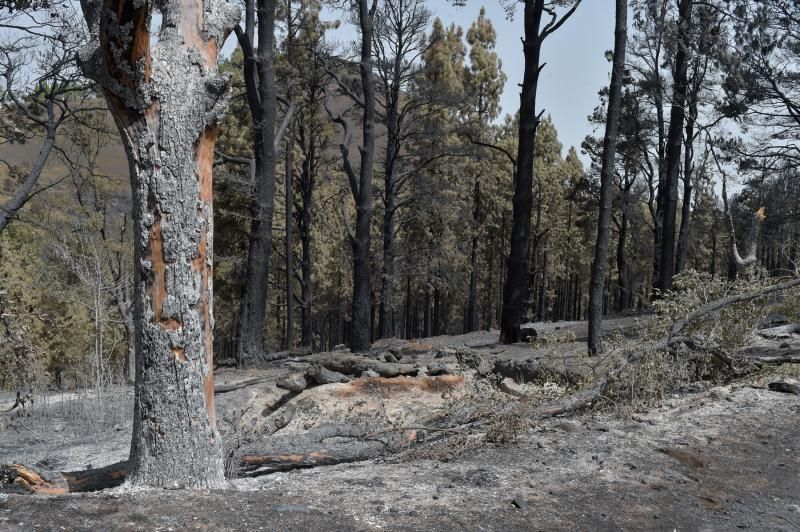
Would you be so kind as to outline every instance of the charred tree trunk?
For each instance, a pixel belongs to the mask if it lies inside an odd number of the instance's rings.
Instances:
[[[315,147],[312,141],[312,145],[303,164],[301,183],[302,209],[299,215],[299,228],[302,252],[301,263],[301,333],[303,346],[311,346],[313,340],[312,317],[312,301],[313,301],[311,271],[311,230],[314,180],[310,160],[315,157]]]
[[[679,0],[678,39],[675,62],[672,103],[667,140],[664,211],[658,282],[656,287],[663,292],[671,288],[675,267],[675,252],[679,170],[681,163],[681,154],[687,92],[688,61],[690,42],[690,30],[692,10],[692,0]]]
[[[352,192],[356,202],[356,225],[354,234],[351,239],[353,258],[353,283],[351,348],[353,352],[363,352],[369,350],[371,344],[370,331],[371,287],[370,232],[373,208],[372,185],[375,139],[374,127],[376,108],[375,85],[372,62],[373,26],[377,0],[370,5],[368,0],[358,0],[358,17],[361,35],[360,60],[359,66],[363,97],[362,138],[360,169],[357,182],[354,174],[350,180]]]
[[[623,204],[616,254],[616,261],[618,276],[618,280],[620,292],[617,307],[618,311],[626,310],[630,305],[630,275],[625,248],[627,239],[628,227],[627,205]],[[623,203],[627,202],[624,198]]]
[[[400,82],[400,56],[396,55],[395,60],[396,64],[393,71],[394,76],[386,96],[386,110],[387,144],[384,166],[384,201],[382,282],[379,309],[379,337],[386,338],[394,336],[394,286],[396,273],[395,260],[395,217],[397,209],[397,202],[396,163],[399,152],[399,122],[398,113]]]
[[[465,323],[464,332],[471,332],[475,330],[477,326],[477,289],[478,267],[478,245],[479,241],[478,234],[480,226],[481,199],[480,180],[479,174],[475,179],[473,197],[473,231],[471,247],[470,264],[470,282],[468,294],[466,318]]]
[[[432,292],[430,282],[426,282],[426,287],[424,309],[424,323],[423,332],[422,336],[427,338],[432,336]]]
[[[293,241],[293,208],[294,202],[293,195],[293,170],[294,164],[293,160],[294,134],[292,130],[289,135],[289,139],[286,150],[285,198],[286,208],[285,219],[286,227],[285,260],[286,275],[285,282],[286,314],[286,330],[285,349],[290,350],[293,344],[294,316],[294,302],[295,298],[294,294]],[[291,128],[293,131],[294,127],[292,124]]]
[[[218,487],[224,483],[222,445],[216,426],[213,397],[212,296],[212,166],[217,127],[226,106],[228,78],[217,74],[217,50],[239,19],[239,9],[225,3],[212,0],[169,0],[158,5],[162,20],[157,43],[150,44],[151,4],[125,1],[106,5],[90,0],[81,3],[91,36],[99,37],[95,48],[81,53],[84,71],[101,83],[122,138],[128,159],[132,187],[134,231],[134,313],[137,362],[133,428],[128,480],[134,484],[157,486]]]
[[[440,324],[441,320],[440,311],[441,307],[440,298],[441,300],[440,292],[438,287],[434,288],[433,307],[433,315],[432,336],[436,336],[440,335]]]
[[[603,305],[603,288],[605,284],[611,228],[613,177],[620,112],[627,36],[627,0],[616,0],[615,43],[603,154],[601,168],[601,183],[597,239],[591,273],[589,294],[588,333],[588,350],[590,354],[599,354],[602,350],[600,334],[601,332]]]
[[[247,263],[245,277],[242,288],[237,338],[237,364],[242,368],[264,351],[264,328],[267,311],[275,188],[276,158],[274,143],[277,101],[276,94],[274,64],[274,33],[276,0],[247,0],[245,4],[245,29],[236,28],[236,34],[245,57],[244,72],[248,105],[254,122],[254,153],[256,172],[251,209],[251,222]]]
[[[560,18],[553,17],[540,31],[543,12],[547,6],[545,0],[524,0],[524,31],[523,47],[524,55],[524,71],[520,97],[518,140],[514,185],[512,224],[506,282],[504,286],[503,306],[500,339],[502,343],[512,343],[519,340],[519,329],[523,315],[528,279],[528,251],[533,197],[532,193],[534,165],[534,147],[536,134],[541,115],[536,115],[536,97],[539,77],[542,67],[540,60],[541,46],[545,39],[568,19],[580,4],[579,0]]]
[[[513,343],[519,341],[519,327],[521,323],[528,279],[528,245],[531,221],[534,148],[535,138],[540,119],[536,112],[536,96],[540,71],[540,55],[542,43],[539,32],[545,0],[525,0],[524,5],[524,71],[520,99],[517,162],[515,172],[510,252],[507,267],[507,277],[504,289],[500,342],[505,343]]]
[[[686,122],[684,138],[684,166],[683,179],[684,183],[683,192],[682,214],[679,232],[675,269],[676,274],[683,270],[687,256],[691,217],[692,215],[691,205],[693,186],[692,181],[694,170],[693,158],[694,154],[694,126],[698,113],[698,109],[696,100],[699,87],[693,82],[693,89]]]

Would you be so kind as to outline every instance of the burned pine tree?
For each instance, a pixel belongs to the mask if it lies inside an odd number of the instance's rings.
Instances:
[[[627,0],[616,0],[615,41],[609,98],[600,177],[600,197],[597,236],[591,274],[589,293],[588,326],[588,349],[590,354],[598,354],[601,350],[600,332],[602,320],[603,299],[610,242],[612,211],[613,178],[622,100],[622,90],[625,62],[625,52],[627,44]]]
[[[353,273],[351,348],[353,352],[367,351],[371,344],[371,310],[372,304],[371,281],[371,223],[374,206],[372,194],[373,169],[375,150],[376,85],[373,62],[374,29],[375,15],[378,5],[377,0],[358,0],[355,7],[360,33],[360,52],[359,67],[361,95],[355,94],[338,76],[334,76],[340,89],[352,100],[353,105],[343,113],[331,111],[326,95],[325,107],[332,120],[341,126],[344,134],[339,145],[342,156],[342,162],[356,210],[355,227],[351,227],[346,210],[343,214],[347,223],[349,241],[352,249]],[[352,128],[346,114],[354,105],[361,109],[362,142],[358,149],[360,156],[359,170],[354,169],[350,157],[350,144],[352,137]]]
[[[239,8],[218,0],[169,0],[158,5],[148,2],[103,3],[96,0],[82,0],[82,8],[93,43],[79,54],[84,72],[101,86],[122,137],[128,159],[133,198],[134,272],[134,306],[136,346],[136,381],[133,432],[127,478],[133,484],[157,486],[214,487],[224,483],[222,444],[216,425],[213,395],[212,298],[212,166],[217,127],[227,103],[228,78],[216,74],[219,48],[239,19]],[[150,23],[155,10],[162,17],[157,43],[150,43]]]
[[[513,212],[507,272],[503,293],[503,305],[501,319],[501,343],[512,343],[518,341],[528,283],[530,226],[533,202],[532,192],[534,173],[534,145],[538,126],[541,120],[541,112],[536,114],[536,98],[539,76],[543,67],[540,63],[541,48],[545,39],[563,25],[582,2],[578,0],[562,15],[558,16],[552,3],[544,0],[524,0],[524,37],[523,41],[524,59],[524,72],[520,100],[518,143],[514,181]],[[542,26],[543,15],[551,18]]]

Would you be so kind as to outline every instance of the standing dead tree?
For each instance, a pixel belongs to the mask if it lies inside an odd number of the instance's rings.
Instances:
[[[536,98],[539,76],[544,65],[540,63],[541,48],[546,38],[559,29],[577,9],[581,1],[575,0],[567,11],[559,17],[555,6],[562,3],[542,0],[525,0],[523,20],[525,32],[523,41],[524,59],[524,72],[520,98],[519,125],[513,201],[513,212],[507,272],[503,293],[503,303],[501,319],[501,343],[512,343],[519,340],[519,329],[522,319],[528,283],[529,260],[528,253],[533,202],[534,156],[534,145],[537,131],[543,111],[536,114]]]
[[[343,134],[340,146],[343,167],[356,208],[355,228],[351,226],[346,211],[344,212],[353,259],[353,280],[351,348],[354,352],[368,351],[371,344],[371,259],[370,255],[371,239],[371,223],[374,206],[372,190],[375,150],[376,84],[373,69],[373,47],[375,14],[378,6],[378,0],[357,0],[355,7],[360,33],[360,50],[359,69],[362,95],[358,95],[334,73],[329,71],[337,82],[338,88],[354,102],[347,111],[356,105],[361,111],[362,142],[359,147],[360,159],[359,170],[354,169],[350,156],[350,145],[352,138],[352,127],[346,112],[334,112],[329,105],[330,98],[326,97],[325,106],[330,118],[342,127]]]
[[[84,72],[102,87],[123,142],[128,159],[133,196],[134,284],[134,312],[137,368],[132,442],[127,477],[132,484],[159,486],[214,487],[225,483],[221,439],[216,427],[213,397],[212,226],[212,167],[217,125],[227,105],[229,78],[216,73],[219,48],[240,18],[239,9],[221,0],[168,0],[159,4],[126,0],[110,5],[97,0],[82,0],[81,5],[92,42],[78,56]],[[150,23],[155,10],[162,16],[156,44],[151,42]]]
[[[616,0],[615,42],[607,118],[603,147],[597,239],[591,273],[588,319],[588,349],[590,354],[595,354],[601,351],[601,330],[603,298],[609,248],[612,211],[612,185],[622,101],[622,89],[627,41],[627,0]]]

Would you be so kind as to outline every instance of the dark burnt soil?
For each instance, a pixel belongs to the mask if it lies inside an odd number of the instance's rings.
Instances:
[[[664,407],[623,420],[597,415],[547,420],[508,446],[482,445],[476,448],[456,438],[427,447],[418,446],[390,459],[281,473],[236,481],[230,490],[207,492],[132,489],[124,487],[93,494],[61,496],[0,495],[0,529],[7,530],[452,530],[625,529],[800,530],[800,397],[740,384],[670,399]]]

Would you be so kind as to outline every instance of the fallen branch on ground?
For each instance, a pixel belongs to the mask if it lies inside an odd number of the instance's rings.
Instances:
[[[709,303],[690,313],[686,317],[681,319],[674,323],[668,335],[657,342],[658,345],[664,348],[671,338],[678,335],[687,325],[707,315],[720,310],[730,305],[755,299],[777,292],[800,286],[800,278],[767,287],[757,291],[734,295]]]
[[[47,476],[31,468],[18,464],[0,466],[0,479],[5,483],[13,483],[34,494],[56,495],[70,493],[97,491],[121,485],[124,481],[127,473],[128,461],[123,461],[101,468],[82,471],[64,472],[57,472]]]

